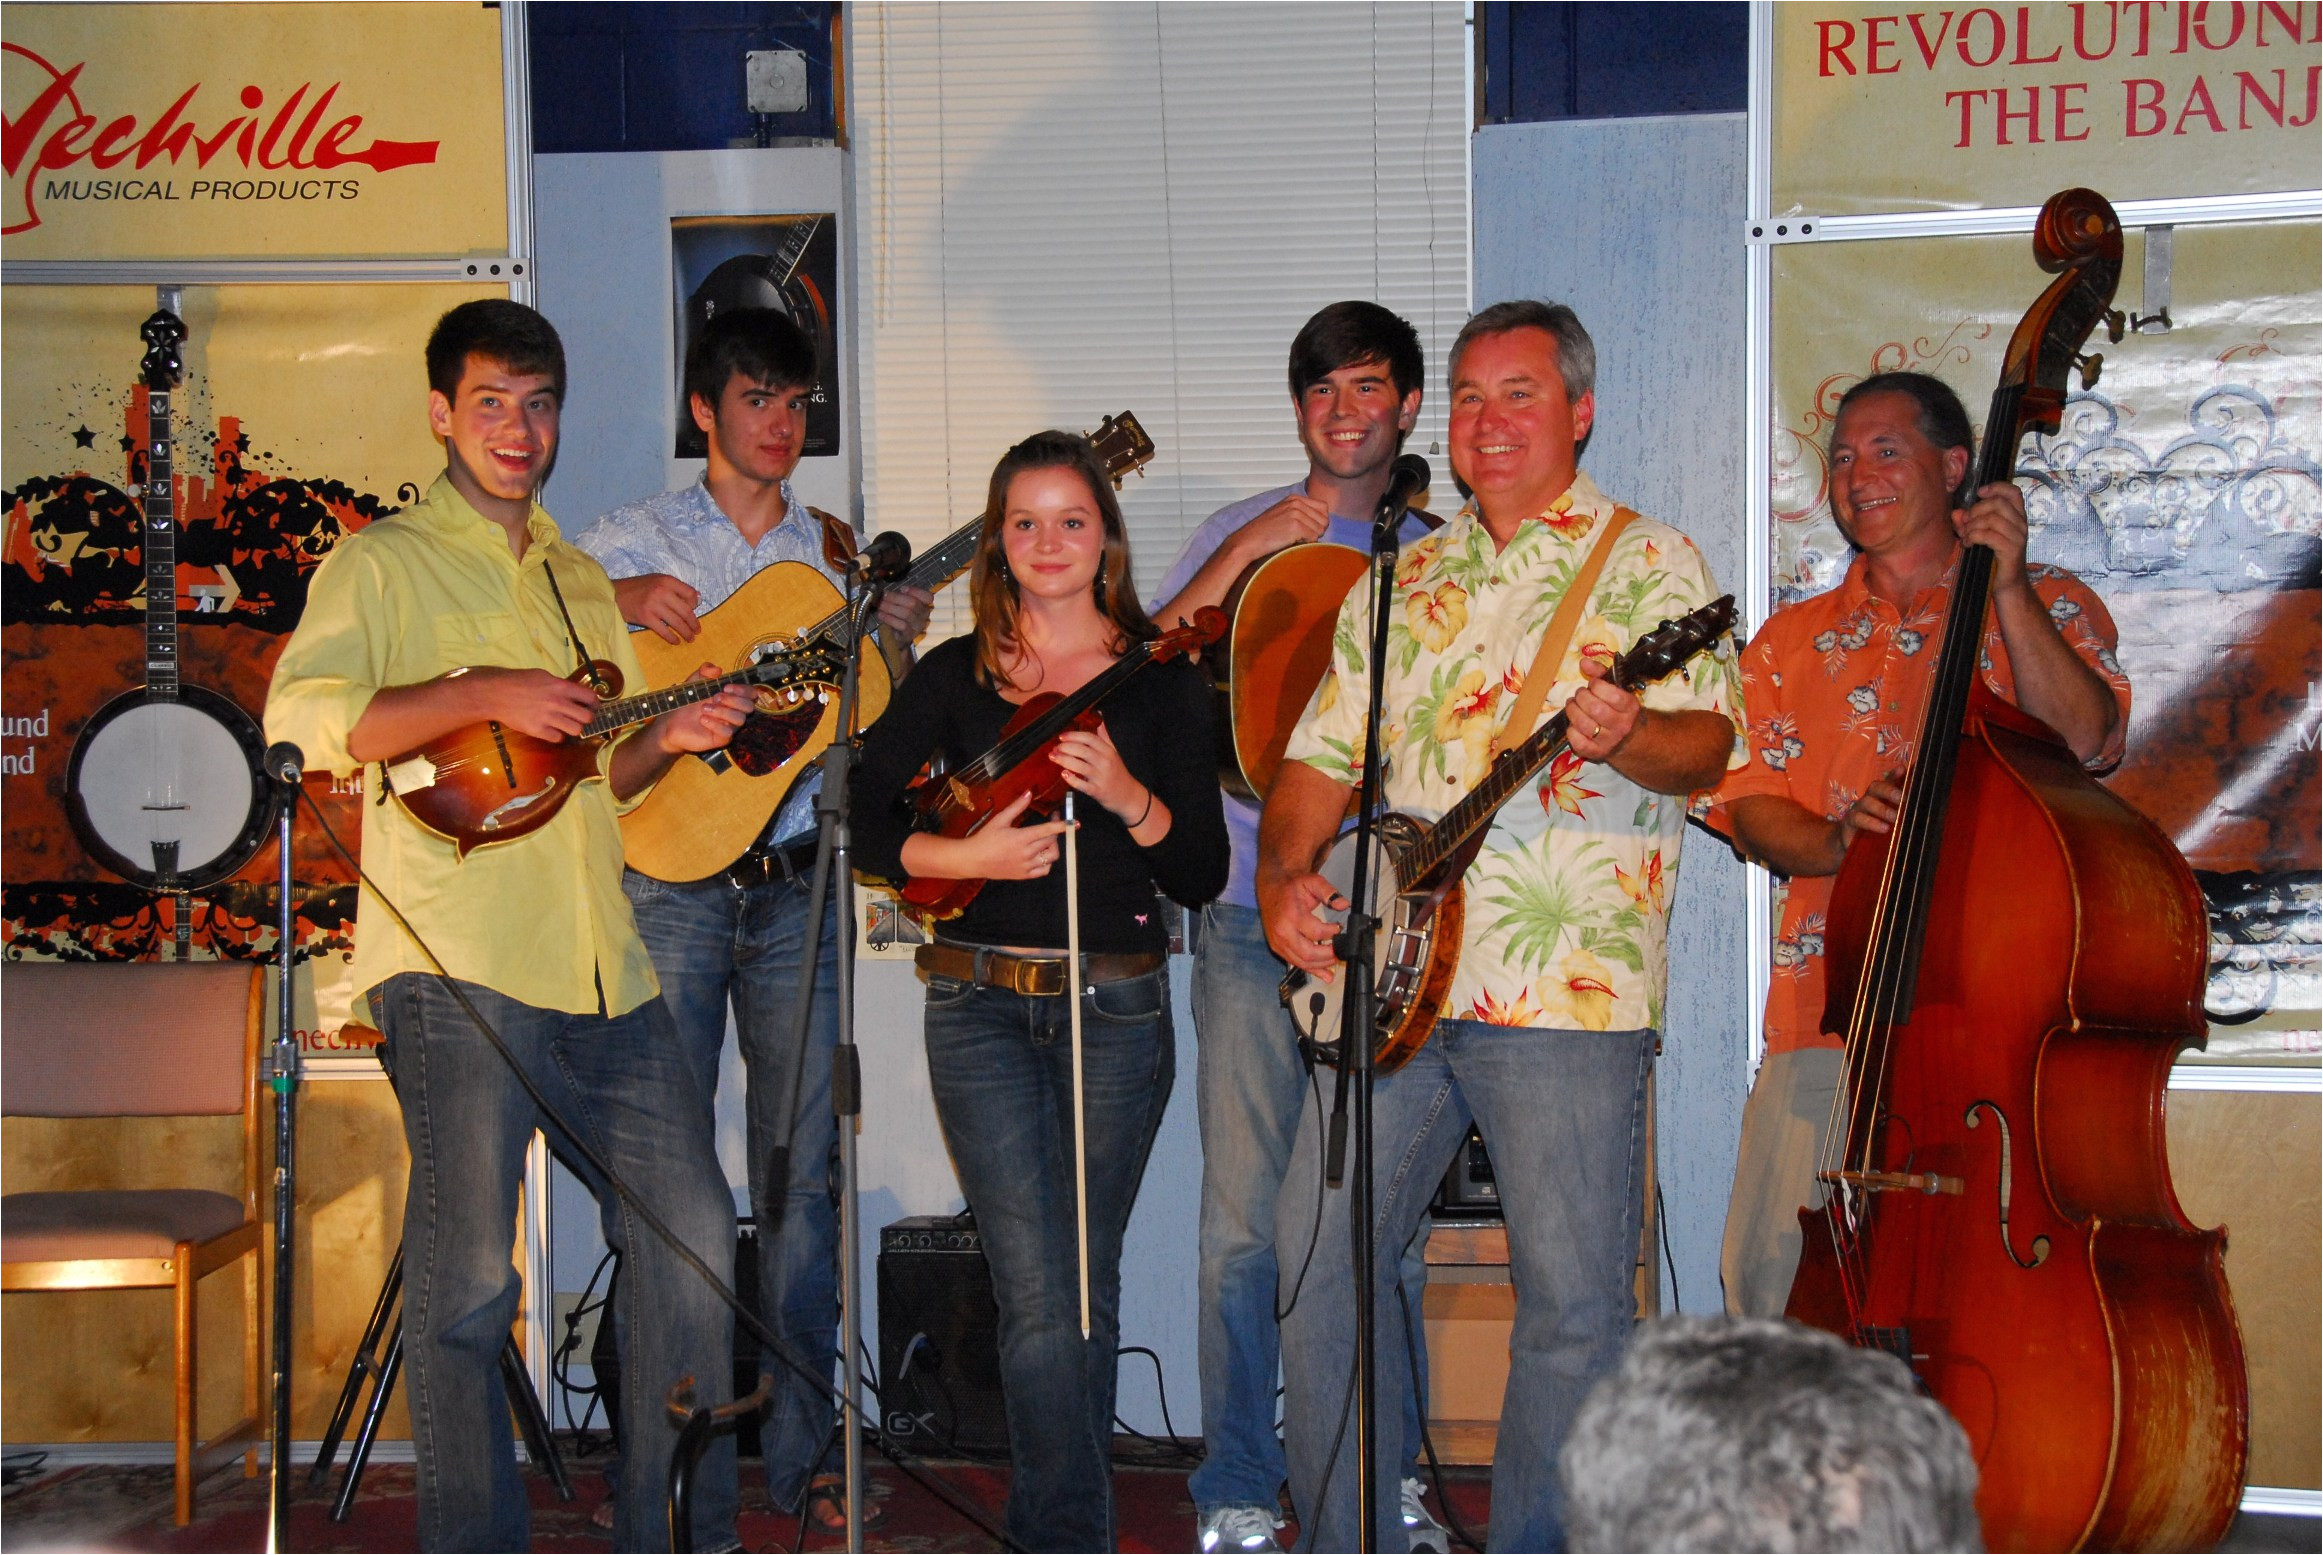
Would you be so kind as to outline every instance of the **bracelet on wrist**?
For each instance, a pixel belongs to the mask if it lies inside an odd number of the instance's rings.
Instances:
[[[1140,826],[1150,817],[1154,802],[1154,790],[1147,785],[1147,797],[1145,806],[1136,820],[1129,822],[1126,829],[1133,833]]]

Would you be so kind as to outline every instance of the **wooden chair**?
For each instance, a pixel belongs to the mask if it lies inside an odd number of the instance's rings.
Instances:
[[[0,1110],[11,1116],[79,1117],[241,1115],[243,1167],[240,1198],[207,1189],[154,1188],[12,1193],[0,1199],[0,1289],[10,1292],[166,1287],[175,1298],[175,1523],[191,1521],[195,1484],[240,1451],[249,1477],[256,1475],[261,1426],[260,1270],[261,1266],[259,1051],[266,969],[240,963],[13,963],[0,978]],[[197,1286],[202,1277],[240,1262],[244,1268],[244,1418],[206,1444],[197,1445]]]

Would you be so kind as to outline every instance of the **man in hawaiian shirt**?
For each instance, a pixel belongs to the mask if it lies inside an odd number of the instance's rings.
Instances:
[[[1966,543],[1993,549],[1992,606],[1979,665],[1992,693],[2045,720],[2093,770],[2119,760],[2131,689],[2114,658],[2115,629],[2101,601],[2069,572],[2026,564],[2027,524],[2023,495],[2008,482],[1964,491],[1974,440],[1967,413],[1949,387],[1927,374],[1895,372],[1863,380],[1841,399],[1829,450],[1831,507],[1857,553],[1840,587],[1774,614],[1745,652],[1742,675],[1747,707],[1747,763],[1725,777],[1708,820],[1750,857],[1789,877],[1765,1013],[1766,1057],[1746,1105],[1741,1150],[1721,1260],[1728,1309],[1743,1316],[1782,1316],[1800,1250],[1799,1209],[1822,1199],[1813,1176],[1840,1080],[1841,1043],[1823,1030],[1825,917],[1836,873],[1857,834],[1887,831],[1901,794],[1894,777],[1910,762],[1957,563]]]
[[[1706,658],[1632,696],[1603,679],[1609,660],[1658,623],[1709,602],[1718,592],[1698,551],[1674,528],[1640,519],[1616,541],[1546,698],[1571,716],[1570,750],[1499,812],[1468,875],[1460,962],[1440,1019],[1417,1058],[1376,1085],[1375,1382],[1380,1422],[1397,1420],[1410,1379],[1394,1314],[1397,1258],[1473,1119],[1487,1139],[1500,1187],[1518,1303],[1493,1473],[1493,1548],[1550,1550],[1563,1542],[1556,1454],[1585,1393],[1615,1365],[1633,1321],[1632,1266],[1642,1212],[1644,1108],[1664,990],[1666,919],[1689,791],[1711,783],[1735,760],[1740,700],[1730,659]],[[1562,594],[1617,509],[1576,466],[1594,416],[1594,346],[1570,308],[1525,300],[1494,305],[1470,319],[1451,351],[1452,466],[1475,497],[1467,511],[1401,553],[1384,697],[1385,795],[1394,808],[1433,816],[1476,786]],[[1360,778],[1371,601],[1360,588],[1341,612],[1332,664],[1294,735],[1262,816],[1257,892],[1269,941],[1284,960],[1316,977],[1333,976],[1333,889],[1313,868]],[[1304,1547],[1345,1550],[1358,1542],[1353,1428],[1342,1429],[1353,1357],[1347,1199],[1326,1204],[1308,1288],[1283,1327],[1287,1451]],[[1289,1176],[1314,1175],[1323,1120],[1309,1107]],[[1277,1225],[1286,1268],[1309,1239],[1311,1223]],[[1376,1547],[1397,1548],[1396,1498],[1385,1495]],[[1378,1453],[1377,1484],[1396,1484],[1394,1453]]]

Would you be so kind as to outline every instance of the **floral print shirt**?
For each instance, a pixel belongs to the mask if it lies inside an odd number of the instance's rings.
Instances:
[[[1873,595],[1865,582],[1868,562],[1858,555],[1838,588],[1777,612],[1753,639],[1742,660],[1749,758],[1716,789],[1707,824],[1731,835],[1727,805],[1753,794],[1788,797],[1827,820],[1841,817],[1872,782],[1910,762],[1949,602],[1954,566],[1904,608]],[[1789,881],[1783,895],[1764,1025],[1768,1052],[1841,1045],[1840,1038],[1823,1032],[1825,923],[1836,877],[1804,877]],[[2131,688],[2115,657],[2116,627],[2097,596],[2068,571],[2033,564],[2027,573],[2064,641],[2105,680],[2122,710],[2111,743],[2088,766],[2103,770],[2119,759],[2128,720]],[[2002,636],[1989,613],[1979,666],[1989,690],[2014,705],[2014,676]]]
[[[1567,751],[1501,807],[1465,880],[1466,911],[1460,959],[1443,1017],[1549,1029],[1625,1030],[1660,1027],[1666,968],[1666,924],[1687,810],[1685,796],[1654,794]],[[1401,550],[1395,579],[1399,606],[1390,626],[1383,716],[1384,792],[1390,807],[1430,820],[1470,791],[1488,771],[1492,749],[1562,596],[1617,508],[1582,474],[1568,490],[1499,550],[1472,508]],[[1619,654],[1656,625],[1708,603],[1720,593],[1694,543],[1666,524],[1639,519],[1616,542],[1545,700],[1544,720],[1581,687],[1583,656]],[[1359,783],[1366,694],[1371,590],[1359,582],[1338,616],[1332,661],[1293,735],[1286,754],[1345,784]],[[1741,703],[1731,647],[1638,691],[1648,709],[1713,711],[1740,726]]]

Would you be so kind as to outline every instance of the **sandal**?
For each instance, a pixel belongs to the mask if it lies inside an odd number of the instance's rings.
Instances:
[[[802,1512],[810,1528],[826,1535],[843,1537],[847,1530],[845,1479],[842,1474],[826,1472],[813,1475],[802,1502]],[[867,1485],[863,1513],[863,1527],[867,1530],[880,1526],[885,1520],[884,1488],[875,1482]]]

